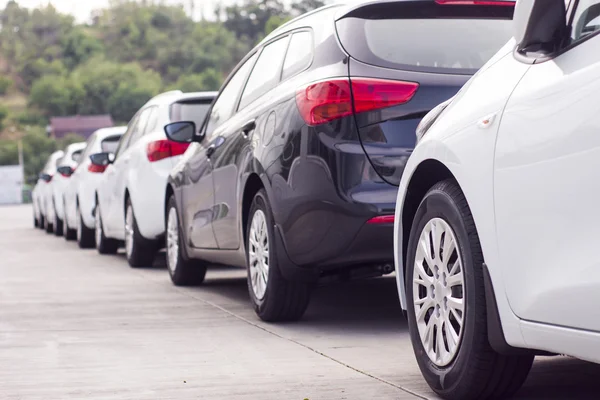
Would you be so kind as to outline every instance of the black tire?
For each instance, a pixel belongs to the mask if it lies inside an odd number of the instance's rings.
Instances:
[[[53,225],[50,223],[48,218],[45,218],[45,222],[44,226],[45,232],[49,234],[53,233]]]
[[[429,190],[419,207],[416,214],[409,238],[406,273],[409,328],[411,339],[418,364],[426,381],[437,394],[446,399],[498,399],[510,397],[522,386],[530,370],[533,360],[533,355],[507,356],[496,353],[491,347],[488,340],[486,302],[482,267],[484,260],[476,228],[467,202],[459,186],[452,179],[438,183]],[[463,300],[464,306],[462,339],[459,343],[458,351],[450,363],[441,367],[431,361],[422,343],[416,323],[415,308],[413,302],[413,280],[416,251],[421,233],[428,222],[435,218],[439,218],[449,225],[454,233],[461,256],[463,279]]]
[[[72,241],[77,239],[77,232],[75,228],[71,228],[68,224],[67,211],[66,203],[63,203],[63,207],[65,216],[64,225],[64,237],[66,241]]]
[[[95,233],[94,229],[91,229],[86,226],[81,215],[79,204],[76,204],[76,214],[77,212],[78,225],[75,231],[76,233],[76,238],[79,248],[84,249],[90,249],[95,247]]]
[[[106,237],[103,228],[101,210],[98,204],[95,211],[96,215],[95,216],[96,220],[95,235],[96,248],[99,254],[105,255],[116,254],[118,250],[119,246],[119,242],[117,240]]]
[[[35,211],[34,213],[34,228],[38,228],[39,226],[39,222],[36,215],[35,216]]]
[[[54,235],[58,237],[63,236],[64,221],[58,217],[58,213],[57,215],[55,204],[54,206],[54,221],[53,225],[54,229]]]
[[[45,218],[40,212],[40,219],[38,227],[39,229],[44,230],[45,228],[46,220],[45,222]]]
[[[133,239],[131,249],[130,251],[126,249],[126,254],[128,263],[132,268],[151,267],[153,264],[158,250],[156,242],[145,238],[140,234],[131,201],[128,197],[126,205],[126,219],[128,210],[131,210],[132,217]]]
[[[280,271],[277,259],[277,250],[274,239],[274,223],[270,205],[265,190],[261,189],[256,194],[251,205],[246,232],[246,255],[248,279],[248,288],[251,300],[256,313],[263,320],[268,322],[293,321],[300,319],[308,307],[311,293],[311,286],[304,283],[286,280]],[[249,254],[251,246],[250,236],[252,224],[255,214],[260,210],[264,215],[266,220],[269,265],[265,292],[263,297],[259,299],[252,288],[250,258]]]
[[[177,286],[194,286],[202,284],[204,281],[207,269],[206,263],[200,260],[194,259],[187,259],[184,255],[182,230],[179,223],[179,214],[177,210],[175,198],[172,195],[168,202],[165,225],[168,228],[165,236],[165,247],[167,251],[167,265],[172,283]],[[177,236],[176,241],[173,237],[173,241],[177,243],[177,250],[169,247],[170,233],[169,217],[172,211],[173,209],[177,225],[176,228]],[[176,258],[174,263],[171,262],[170,251],[176,251]]]

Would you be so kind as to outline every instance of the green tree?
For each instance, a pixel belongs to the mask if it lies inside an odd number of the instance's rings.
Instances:
[[[182,75],[175,84],[170,87],[172,89],[181,90],[184,92],[189,92],[212,91],[218,90],[222,82],[222,74],[212,67],[199,74]]]
[[[100,41],[80,27],[76,27],[64,37],[62,42],[64,63],[67,68],[71,70],[80,64],[99,54],[103,51],[103,47]]]
[[[29,105],[39,108],[47,116],[63,116],[77,113],[79,101],[82,95],[81,90],[69,79],[62,76],[57,76],[49,75],[43,77],[35,82],[31,90],[29,101]]]
[[[11,87],[12,85],[12,80],[8,77],[4,76],[0,76],[0,95],[5,95]]]

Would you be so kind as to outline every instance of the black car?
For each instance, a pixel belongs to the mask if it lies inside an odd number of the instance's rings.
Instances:
[[[311,288],[318,279],[329,276],[347,278],[379,275],[393,271],[393,222],[398,183],[414,145],[416,126],[429,110],[455,95],[460,88],[510,37],[514,2],[494,1],[423,0],[378,2],[347,6],[329,6],[297,18],[274,31],[243,59],[226,81],[201,128],[188,121],[164,127],[171,140],[193,143],[171,174],[166,201],[168,266],[175,285],[201,284],[209,263],[248,267],[249,293],[259,318],[269,321],[300,319],[309,303]]]

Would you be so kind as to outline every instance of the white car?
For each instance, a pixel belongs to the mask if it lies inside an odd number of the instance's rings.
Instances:
[[[189,145],[168,141],[163,127],[170,122],[193,121],[200,127],[212,101],[216,96],[216,92],[186,93],[174,90],[155,97],[140,109],[130,122],[126,131],[114,156],[106,152],[92,155],[92,163],[101,166],[107,166],[97,190],[95,214],[95,232],[96,247],[101,254],[114,254],[124,240],[128,264],[133,267],[150,266],[153,262],[157,251],[163,246],[165,230],[165,203],[167,180],[172,167],[176,164]]]
[[[81,156],[86,146],[85,142],[70,144],[65,150],[63,157],[58,160],[56,173],[51,181],[49,186],[50,190],[46,197],[46,216],[48,220],[52,222],[53,231],[56,236],[62,236],[64,228],[64,192],[70,180],[71,175],[77,166]]]
[[[564,0],[519,0],[514,14],[515,37],[449,101],[428,114],[417,130],[418,143],[404,171],[399,190],[395,218],[395,251],[397,280],[402,308],[407,310],[411,340],[420,369],[432,390],[447,399],[505,398],[515,393],[526,379],[535,355],[563,354],[600,364],[600,266],[594,255],[600,240],[600,226],[594,217],[600,195],[600,35],[600,0],[579,0],[566,10]]]
[[[94,228],[95,224],[94,216],[95,196],[100,179],[105,168],[92,164],[89,156],[100,152],[115,153],[121,138],[128,127],[123,126],[99,129],[90,136],[85,150],[81,157],[79,165],[72,174],[64,195],[65,205],[65,239],[70,240],[76,239],[80,248],[93,248],[95,244]]]
[[[49,233],[52,233],[53,229],[53,222],[47,218],[47,205],[48,201],[46,199],[51,197],[51,182],[57,170],[57,164],[64,155],[64,151],[60,150],[52,153],[49,157],[47,162],[39,175],[38,180],[32,192],[32,199],[33,205],[35,226],[45,230]]]

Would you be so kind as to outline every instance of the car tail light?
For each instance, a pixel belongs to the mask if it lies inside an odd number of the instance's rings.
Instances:
[[[168,140],[160,140],[148,143],[147,148],[147,157],[150,162],[155,162],[167,158],[176,156],[181,155],[186,151],[189,146],[189,143],[179,143]]]
[[[383,215],[375,217],[367,221],[367,224],[387,224],[394,223],[395,219],[395,215]]]
[[[88,171],[92,173],[101,173],[105,172],[107,166],[101,166],[90,163],[88,166]]]
[[[407,103],[414,95],[419,87],[419,83],[369,78],[354,78],[350,80],[345,78],[338,78],[314,83],[297,90],[296,101],[301,115],[307,124],[316,125],[324,123],[356,113],[366,112]]]
[[[436,0],[436,3],[442,5],[470,5],[493,6],[507,6],[514,7],[516,3],[515,1],[502,1],[480,0]]]

